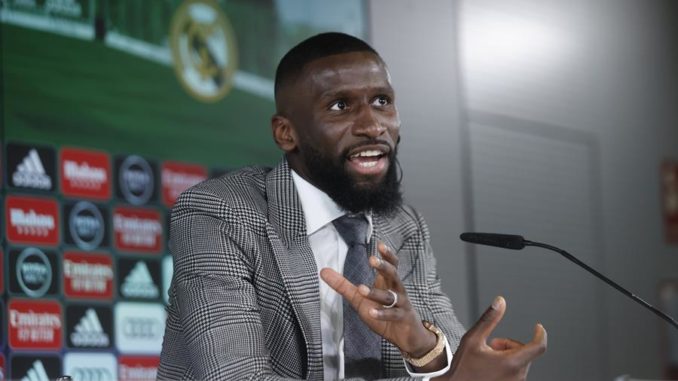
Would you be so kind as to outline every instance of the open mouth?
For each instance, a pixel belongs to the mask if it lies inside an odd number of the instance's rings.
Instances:
[[[388,157],[389,149],[381,146],[370,146],[368,147],[363,147],[353,150],[348,156],[348,162],[353,169],[355,171],[361,174],[369,175],[382,173],[387,168],[388,162]]]

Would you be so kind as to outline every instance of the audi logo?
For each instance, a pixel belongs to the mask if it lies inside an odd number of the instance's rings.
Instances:
[[[113,372],[106,368],[98,367],[100,368],[73,368],[70,372],[74,381],[114,381],[115,379]]]
[[[126,318],[123,322],[123,332],[127,337],[141,339],[159,338],[162,334],[161,329],[162,329],[162,325],[157,319],[141,318],[133,317],[135,318]]]

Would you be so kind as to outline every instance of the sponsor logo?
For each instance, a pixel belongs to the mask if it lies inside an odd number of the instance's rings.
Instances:
[[[118,376],[120,381],[154,381],[157,377],[157,371],[160,361],[159,357],[147,357],[125,356],[123,355],[118,357],[119,365],[119,372]]]
[[[132,299],[157,299],[160,295],[159,287],[160,269],[160,264],[156,261],[126,258],[119,258],[118,262],[119,282],[119,292],[122,297]]]
[[[116,207],[113,212],[113,226],[116,248],[121,251],[142,252],[158,253],[161,249],[163,240],[163,231],[160,214],[157,210],[134,208]]]
[[[50,190],[52,187],[52,179],[47,175],[36,149],[31,149],[28,154],[16,168],[16,169],[12,176],[12,185],[19,187],[34,188],[44,190]]]
[[[101,353],[97,354],[89,353],[67,353],[64,357],[64,374],[70,375],[74,381],[113,381],[117,380],[117,362],[115,356],[109,353]]]
[[[107,299],[112,299],[113,295],[113,285],[114,271],[111,257],[103,254],[86,253],[66,252],[63,260],[64,292],[67,297],[80,298]]]
[[[177,9],[173,17],[170,32],[170,43],[176,75],[184,89],[195,98],[204,102],[216,102],[225,96],[232,87],[233,77],[237,68],[237,53],[235,37],[231,26],[226,16],[220,8],[216,1],[208,0],[191,0],[182,3]]]
[[[103,306],[95,307],[91,307],[76,305],[71,305],[66,307],[67,345],[72,348],[108,348],[112,347],[111,341],[112,323],[112,313],[110,307]]]
[[[21,380],[22,381],[50,381],[50,377],[47,374],[47,372],[41,360],[35,360],[31,368]]]
[[[60,350],[62,343],[62,311],[61,306],[57,301],[51,300],[33,300],[11,299],[8,304],[8,328],[9,344],[12,349],[45,350]]]
[[[91,198],[102,200],[109,199],[111,195],[111,165],[109,156],[105,153],[101,152],[71,148],[63,148],[60,153],[60,165],[61,189],[63,194],[67,196]]]
[[[142,205],[147,203],[155,198],[156,186],[156,179],[154,171],[150,163],[145,159],[136,155],[131,155],[124,158],[120,158],[116,160],[116,164],[118,177],[118,195],[131,204],[136,205]]]
[[[115,334],[117,347],[120,352],[126,354],[132,353],[143,354],[159,354],[161,349],[165,322],[166,317],[164,307],[159,304],[136,303],[126,302],[120,302],[115,305],[114,316],[115,314]]]
[[[8,144],[7,151],[7,156],[9,183],[10,187],[35,190],[50,191],[54,190],[54,182],[56,170],[55,165],[55,153],[51,148],[25,145],[21,144]]]
[[[53,200],[41,198],[12,196],[8,196],[6,200],[6,220],[7,238],[10,243],[17,243],[47,245],[57,245],[59,241],[58,210],[57,202]]]
[[[28,381],[50,381],[55,379],[61,375],[61,363],[58,357],[39,356],[19,355],[14,355],[11,359],[11,373],[9,379],[13,380]]]
[[[178,196],[186,189],[206,179],[207,179],[207,170],[201,166],[182,163],[170,162],[166,162],[162,164],[161,174],[162,184],[162,201],[169,207],[173,206]]]
[[[169,304],[169,290],[171,286],[171,282],[173,277],[173,260],[171,256],[165,256],[162,261],[162,269],[163,277],[162,275],[163,289],[163,298],[166,304]]]
[[[11,249],[9,253],[9,264],[14,271],[10,271],[10,292],[15,293],[22,293],[30,297],[38,298],[48,294],[52,295],[58,293],[58,288],[55,278],[58,278],[57,261],[56,255],[50,251],[44,251],[40,249],[32,247],[21,249]]]
[[[65,243],[77,245],[80,249],[89,251],[108,244],[108,236],[106,226],[106,222],[108,215],[105,209],[88,201],[80,201],[74,204],[70,203],[64,205],[64,226],[66,226],[65,233]]]

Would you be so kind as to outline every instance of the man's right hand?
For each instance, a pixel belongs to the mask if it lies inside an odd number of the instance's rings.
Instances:
[[[506,301],[501,297],[497,297],[493,303],[469,331],[464,335],[454,356],[450,370],[444,375],[433,380],[440,381],[521,381],[526,379],[531,362],[546,351],[547,345],[547,333],[541,324],[536,325],[533,339],[527,345],[511,339],[501,338],[496,338],[487,343],[488,337],[502,318],[506,308]]]

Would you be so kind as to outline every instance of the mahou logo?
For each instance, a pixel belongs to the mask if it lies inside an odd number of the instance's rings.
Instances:
[[[157,253],[161,251],[163,239],[163,232],[160,213],[156,210],[138,208],[116,207],[113,212],[113,228],[114,232],[116,249],[121,251],[138,252]]]
[[[64,292],[67,297],[110,300],[113,296],[114,274],[112,260],[110,256],[103,254],[68,252],[64,253],[63,266]]]
[[[156,381],[157,371],[160,361],[159,357],[124,356],[119,356],[118,360],[119,362],[119,371],[118,376],[120,381]]]
[[[169,207],[173,206],[178,196],[186,189],[206,179],[207,179],[207,169],[201,166],[190,164],[174,162],[166,162],[162,164],[161,176],[162,180],[162,201]]]
[[[106,153],[95,151],[72,148],[63,148],[60,153],[59,161],[59,165],[62,193],[67,196],[87,198],[102,200],[111,198],[111,162],[109,157]]]
[[[61,349],[62,343],[62,335],[63,327],[61,306],[57,301],[51,300],[34,300],[12,299],[8,305],[8,328],[9,344],[12,349],[27,350],[57,350]]]
[[[8,196],[6,200],[5,211],[7,238],[9,242],[13,243],[47,245],[57,245],[59,241],[59,215],[57,201],[43,198],[12,196]]]

